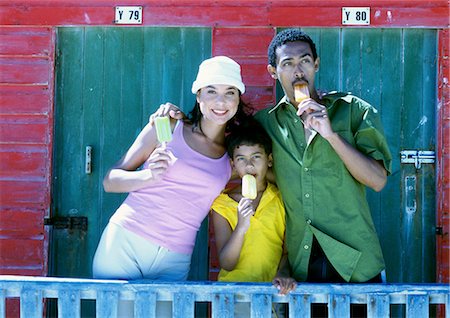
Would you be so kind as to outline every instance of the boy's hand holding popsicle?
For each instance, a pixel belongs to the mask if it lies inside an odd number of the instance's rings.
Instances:
[[[238,223],[235,230],[242,231],[243,234],[247,231],[250,225],[250,217],[254,214],[254,210],[252,202],[257,196],[257,192],[256,179],[253,175],[247,174],[242,177],[242,198],[239,202],[238,207]]]

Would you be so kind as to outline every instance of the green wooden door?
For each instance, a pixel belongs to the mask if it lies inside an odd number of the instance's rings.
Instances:
[[[367,194],[373,217],[381,242],[386,262],[386,273],[388,282],[434,282],[436,261],[435,252],[435,164],[424,164],[418,169],[412,164],[400,164],[400,152],[404,150],[435,150],[435,143],[437,99],[437,31],[424,29],[304,29],[311,35],[317,46],[321,62],[317,80],[317,87],[324,90],[337,90],[350,91],[368,101],[380,111],[386,135],[393,157],[393,170],[386,186],[380,194],[368,189]]]
[[[190,89],[201,61],[211,56],[211,30],[207,28],[161,28],[66,27],[57,29],[57,50],[55,112],[55,125],[52,218],[48,223],[53,223],[50,251],[50,275],[69,277],[91,277],[92,259],[101,234],[111,215],[125,198],[125,194],[108,194],[103,191],[102,180],[108,168],[123,155],[142,128],[148,121],[149,115],[157,109],[161,103],[169,101],[182,106],[184,111],[189,111],[196,100]],[[207,278],[207,225],[203,224],[193,259],[190,278],[200,280]],[[91,146],[91,172],[86,171],[86,154]],[[87,229],[81,226],[83,218],[87,218]]]

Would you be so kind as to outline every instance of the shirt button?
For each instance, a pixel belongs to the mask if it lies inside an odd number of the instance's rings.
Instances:
[[[308,194],[307,192],[305,195],[306,198],[309,198],[310,196],[309,192]]]
[[[309,171],[309,170],[306,166],[304,169],[305,172]]]
[[[307,224],[311,224],[312,222],[309,218],[307,221]]]
[[[304,245],[304,249],[306,250],[310,248],[309,247],[308,245]]]

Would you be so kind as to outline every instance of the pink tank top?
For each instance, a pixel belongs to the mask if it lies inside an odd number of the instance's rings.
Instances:
[[[194,247],[197,232],[202,222],[207,215],[213,202],[225,187],[231,175],[231,167],[227,154],[217,159],[207,157],[191,149],[185,141],[183,134],[183,122],[179,120],[174,130],[172,141],[167,144],[167,148],[171,151],[177,159],[174,164],[170,166],[161,180],[143,189],[129,193],[127,197],[111,218],[110,221],[151,241],[156,244],[178,253],[191,254]],[[147,168],[145,163],[143,169]]]

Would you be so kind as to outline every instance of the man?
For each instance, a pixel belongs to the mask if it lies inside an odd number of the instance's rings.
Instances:
[[[333,93],[320,96],[315,87],[315,75],[319,69],[320,61],[314,44],[310,37],[298,29],[288,29],[276,34],[268,49],[269,64],[267,69],[271,76],[279,81],[285,94],[275,107],[259,111],[255,116],[272,138],[275,176],[286,207],[286,243],[292,276],[298,281],[317,282],[381,282],[381,274],[385,266],[381,249],[365,196],[365,186],[380,191],[384,186],[391,168],[391,156],[376,109],[364,101],[347,93]],[[295,102],[294,89],[295,84],[306,84],[310,97],[299,102]]]

